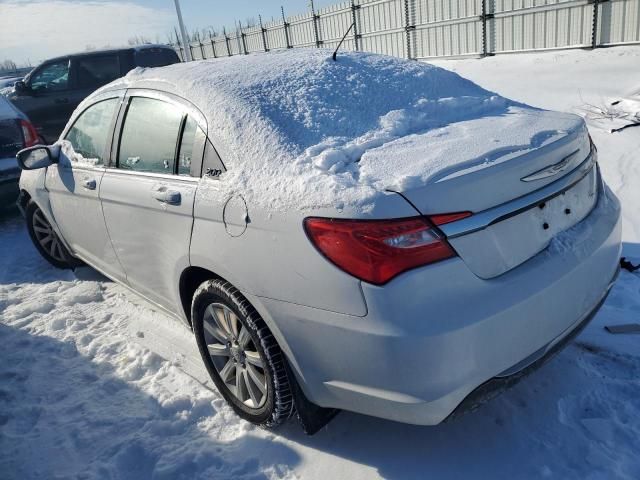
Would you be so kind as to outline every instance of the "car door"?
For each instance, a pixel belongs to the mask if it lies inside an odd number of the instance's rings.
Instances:
[[[127,107],[118,123],[119,141],[112,148],[112,165],[106,171],[102,181],[100,196],[107,226],[115,249],[126,273],[129,284],[145,297],[173,312],[179,304],[178,283],[179,275],[189,264],[189,249],[193,220],[193,204],[200,173],[205,133],[196,125],[205,121],[194,112],[188,113],[188,107],[175,97],[154,92],[136,91],[127,98]],[[191,158],[199,158],[192,166]]]
[[[9,96],[13,104],[26,114],[31,120],[39,134],[49,142],[56,141],[75,108],[69,97],[72,91],[72,84],[70,76],[69,59],[65,58],[40,65],[28,78],[25,90],[16,91]]]
[[[105,170],[104,162],[109,156],[114,126],[124,93],[112,92],[99,97],[78,116],[63,136],[67,142],[63,142],[58,163],[48,168],[45,179],[45,186],[49,193],[49,198],[53,214],[63,237],[73,253],[112,278],[124,280],[124,272],[118,260],[108,234],[99,197],[100,186]]]

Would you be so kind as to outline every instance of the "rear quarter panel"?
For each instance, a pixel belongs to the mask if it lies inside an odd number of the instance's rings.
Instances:
[[[364,316],[367,312],[359,280],[341,271],[321,255],[308,239],[303,227],[303,219],[308,216],[350,216],[350,212],[322,211],[311,212],[291,211],[287,212],[273,211],[254,205],[247,205],[245,213],[238,205],[243,205],[238,196],[227,204],[228,198],[220,198],[220,181],[205,177],[200,183],[194,206],[194,224],[190,252],[190,264],[213,271],[242,290],[253,295],[350,315]],[[373,214],[401,217],[416,214],[399,196],[389,195],[386,208]]]

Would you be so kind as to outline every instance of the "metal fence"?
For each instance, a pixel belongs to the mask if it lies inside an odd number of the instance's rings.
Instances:
[[[318,47],[335,48],[353,22],[354,26],[345,39],[341,49],[369,51],[413,59],[427,59],[437,57],[483,56],[509,52],[547,49],[593,47],[640,42],[640,0],[353,0],[287,18],[282,10],[281,19],[248,28],[238,28],[233,32],[192,42],[189,46],[193,59],[211,58],[296,47]],[[176,45],[176,49],[184,59],[183,47]]]

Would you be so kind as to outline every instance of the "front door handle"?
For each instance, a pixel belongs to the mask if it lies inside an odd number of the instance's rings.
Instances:
[[[91,190],[95,190],[97,185],[96,180],[94,179],[85,179],[83,182],[83,187],[86,189]]]
[[[153,190],[153,197],[160,202],[171,205],[180,205],[181,201],[181,194],[179,191],[167,189],[167,187],[160,187]]]

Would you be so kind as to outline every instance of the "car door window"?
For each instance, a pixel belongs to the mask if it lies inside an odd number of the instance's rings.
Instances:
[[[50,92],[68,90],[69,68],[69,64],[68,60],[57,62],[45,66],[35,73],[30,79],[30,86],[33,91],[39,91]]]
[[[160,100],[142,97],[133,97],[130,102],[123,125],[118,156],[118,168],[132,171],[173,174],[175,166],[176,147],[183,117],[182,111],[171,104]]]
[[[85,110],[76,120],[68,132],[65,138],[72,144],[75,152],[80,154],[86,159],[91,161],[95,164],[102,164],[111,124],[115,112],[120,98],[113,98],[98,102]]]
[[[77,78],[79,88],[96,88],[110,82],[115,79],[121,77],[119,55],[104,55],[102,56],[90,56],[77,59]]]

